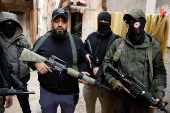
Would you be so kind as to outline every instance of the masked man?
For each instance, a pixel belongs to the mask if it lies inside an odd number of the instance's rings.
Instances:
[[[124,42],[124,45],[122,49],[121,47],[121,55],[118,61],[114,63],[114,67],[121,73],[124,75],[132,75],[138,79],[139,81],[145,85],[144,90],[155,94],[156,101],[162,101],[162,99],[164,95],[164,90],[166,86],[166,71],[163,60],[162,56],[162,52],[160,44],[148,33],[144,31],[144,28],[146,23],[145,14],[141,9],[135,8],[125,15],[123,19],[126,21],[128,29],[128,33],[122,38],[115,41],[111,47],[105,58],[103,62],[103,67],[104,73],[106,77],[106,80],[113,88],[114,91],[117,85],[120,88],[117,90],[118,94],[116,94],[114,99],[113,102],[115,107],[115,112],[120,113],[130,112],[133,113],[153,113],[153,110],[157,108],[149,105],[151,104],[146,100],[144,98],[138,97],[133,101],[133,99],[128,97],[127,93],[122,91],[124,88],[120,81],[118,80],[112,75],[106,72],[105,73],[106,66],[110,63],[115,61],[113,60],[115,51],[117,51],[119,46]],[[150,55],[148,53],[150,52],[147,52],[149,47],[151,47],[152,54],[151,57],[151,61],[154,65],[150,67],[149,59]],[[152,83],[154,82],[152,81],[157,81],[157,85]],[[153,72],[152,72],[151,68],[153,68]],[[155,88],[152,87],[154,86]],[[153,73],[153,77],[152,74]]]
[[[31,48],[27,40],[23,34],[23,29],[21,25],[17,19],[17,15],[7,12],[1,12],[0,15],[0,26],[1,24],[0,33],[0,41],[4,49],[6,58],[7,58],[8,63],[12,66],[13,74],[17,76],[23,84],[27,87],[27,83],[30,78],[30,70],[28,66],[28,65],[21,61],[19,61],[19,57],[20,53],[23,48],[31,49]],[[29,99],[29,95],[23,94],[25,95],[17,95],[18,100],[22,109],[23,113],[31,113],[30,107],[28,99]],[[18,89],[19,86],[12,82],[12,85],[14,89]]]
[[[117,35],[112,32],[110,27],[111,23],[111,15],[107,12],[101,12],[98,16],[98,28],[97,32],[94,32],[89,35],[86,40],[85,43],[88,41],[90,42],[93,54],[95,58],[92,59],[89,54],[87,49],[86,54],[86,56],[89,63],[92,67],[89,66],[88,71],[89,72],[91,77],[96,79],[101,78],[102,78],[102,82],[101,83],[106,86],[106,84],[102,70],[102,66],[101,65],[104,58],[111,45],[116,39],[120,38],[121,37]],[[102,109],[102,113],[112,113],[113,108],[112,108],[111,104],[112,92],[106,89],[102,88],[103,96],[102,98],[98,86],[94,86],[86,84],[84,86],[83,94],[86,104],[87,113],[95,113],[95,106],[96,100],[98,97],[101,104]],[[94,59],[99,61],[93,61]],[[84,45],[87,46],[86,44]],[[108,84],[107,86],[109,86]]]

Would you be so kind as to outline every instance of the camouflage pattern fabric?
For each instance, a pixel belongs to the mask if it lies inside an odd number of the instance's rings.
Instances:
[[[39,55],[29,50],[24,48],[20,56],[19,60],[25,61],[38,62],[43,62],[47,59],[46,58]]]
[[[76,78],[78,78],[79,74],[79,72],[71,68],[68,68],[67,73],[67,74],[72,76]],[[82,79],[83,80],[87,82],[88,82],[88,84],[94,85],[95,81],[96,80],[92,78],[85,75],[84,75]]]

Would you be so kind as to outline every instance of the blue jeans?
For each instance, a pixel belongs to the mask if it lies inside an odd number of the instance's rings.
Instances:
[[[75,104],[74,98],[74,94],[66,95],[58,95],[50,92],[46,90],[41,86],[40,87],[40,98],[39,102],[41,106],[42,113],[55,113],[57,112],[57,108],[59,104],[61,108],[61,113],[74,113],[76,105],[78,104],[76,102]]]

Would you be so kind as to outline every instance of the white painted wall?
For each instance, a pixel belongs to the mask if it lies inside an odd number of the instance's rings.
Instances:
[[[170,0],[157,0],[156,7],[156,12],[154,13],[159,14],[160,14],[160,9],[163,9],[167,11],[167,14],[170,14]],[[169,38],[168,43],[168,47],[170,47],[170,31],[169,33]],[[169,27],[169,29],[170,29],[170,28]]]
[[[61,0],[55,0],[55,8],[58,8],[60,1]]]
[[[107,10],[113,12],[122,12],[123,14],[124,10],[125,8],[128,13],[131,9],[136,8],[140,8],[144,11],[146,11],[146,4],[147,0],[107,0],[106,5],[107,3]]]
[[[156,4],[157,0],[147,0],[146,7],[146,14],[155,14]]]
[[[37,23],[42,23],[40,24],[38,26],[38,37],[42,36],[42,24],[43,19],[42,21],[43,9],[43,4],[44,0],[39,0],[38,7],[38,19],[39,17],[38,21],[40,21]]]
[[[84,14],[83,13],[83,18],[82,23],[83,21],[82,28],[82,40],[84,41],[87,37],[87,36],[93,32],[94,32],[94,23],[95,19],[94,21],[95,15],[95,11],[92,11],[86,10]],[[91,8],[102,8],[101,3],[103,1],[99,0],[91,0]],[[89,7],[89,0],[87,0],[86,8],[87,7]]]

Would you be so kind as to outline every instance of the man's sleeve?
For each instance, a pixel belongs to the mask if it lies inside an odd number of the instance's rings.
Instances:
[[[25,37],[26,36],[23,36],[21,42],[26,46],[24,47],[28,49],[31,50],[31,46]]]
[[[162,90],[162,91],[166,88],[167,82],[166,84],[167,77],[166,79],[167,76],[166,69],[164,65],[162,54],[161,46],[159,44],[159,47],[153,50],[158,50],[156,55],[154,59],[153,60],[153,79],[156,79],[158,83],[156,89],[157,90]]]
[[[80,43],[81,48],[80,46],[81,50],[80,57],[78,60],[78,66],[79,72],[86,71],[87,67],[87,61],[86,56],[85,49],[84,45],[82,41],[80,41],[81,45]]]
[[[107,72],[105,72],[105,70],[108,64],[112,62],[114,51],[115,53],[115,41],[111,46],[104,59],[103,62],[102,67],[103,65],[103,72],[105,76],[106,81],[107,81],[110,85],[112,81],[116,79],[112,76],[112,75]]]
[[[86,45],[85,44],[88,39],[90,40],[91,33],[86,39],[84,43],[85,51],[85,55],[89,53],[88,52],[86,49]]]

